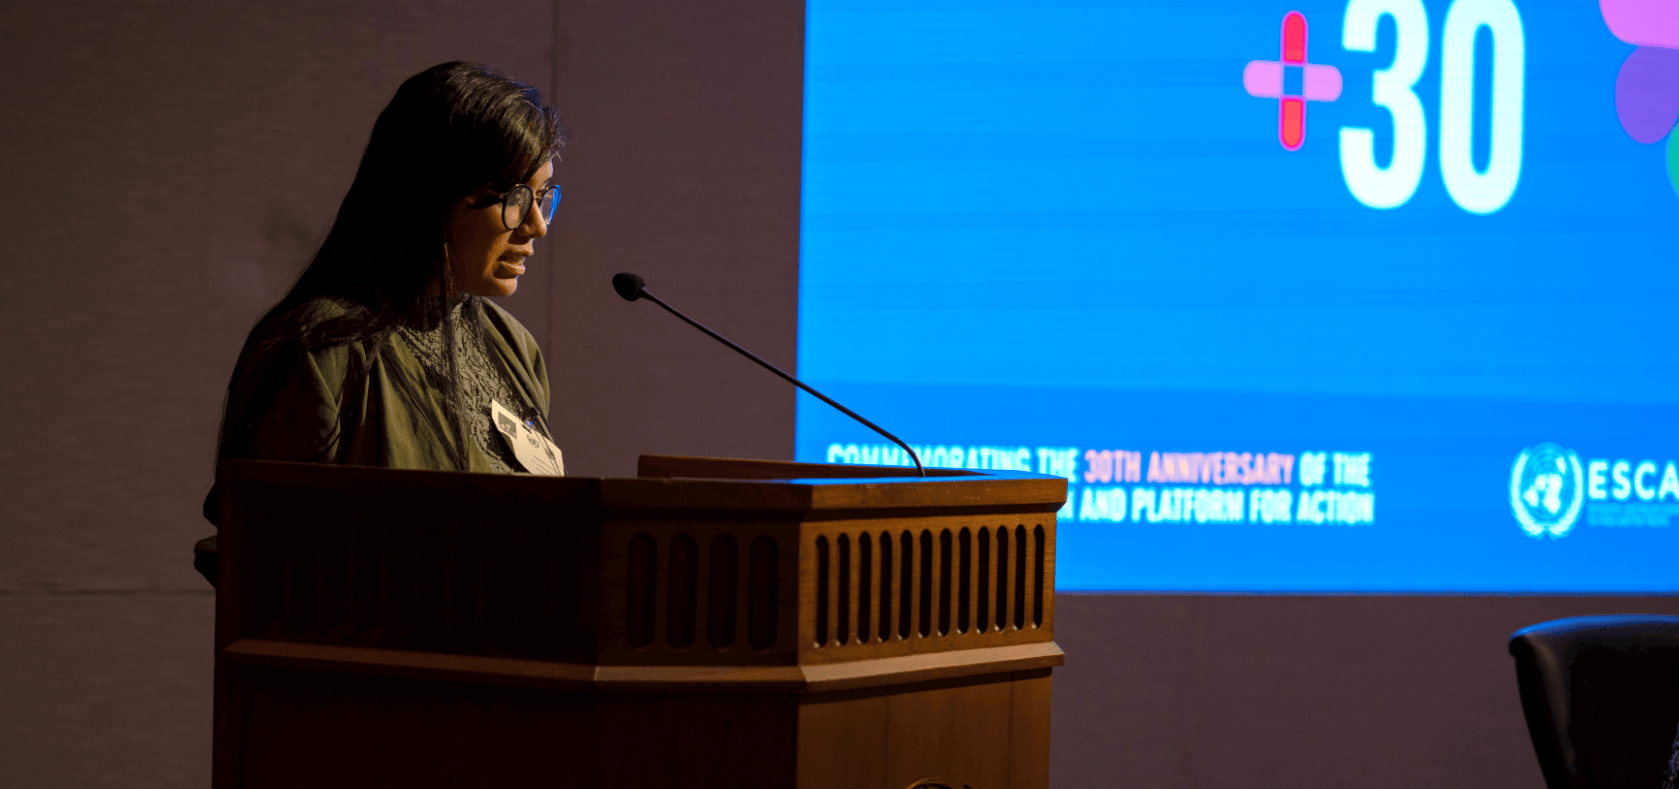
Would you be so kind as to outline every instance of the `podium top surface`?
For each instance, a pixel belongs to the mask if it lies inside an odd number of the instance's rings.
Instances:
[[[842,517],[867,512],[915,511],[982,512],[986,511],[1055,512],[1065,503],[1068,482],[1062,477],[1025,472],[996,470],[928,469],[926,478],[902,467],[853,466],[742,459],[642,455],[635,478],[585,477],[549,477],[410,470],[271,461],[223,460],[217,474],[223,481],[253,482],[320,489],[374,489],[395,492],[403,489],[450,490],[509,501],[594,504],[608,510],[660,510],[752,512],[789,516]]]

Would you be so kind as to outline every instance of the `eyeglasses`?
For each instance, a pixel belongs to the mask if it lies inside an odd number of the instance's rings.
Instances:
[[[561,196],[558,184],[553,184],[537,192],[527,185],[519,184],[500,196],[502,222],[507,229],[512,230],[520,226],[528,215],[533,203],[537,205],[545,222],[550,222]]]

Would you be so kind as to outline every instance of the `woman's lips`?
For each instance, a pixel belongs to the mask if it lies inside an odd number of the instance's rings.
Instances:
[[[523,275],[526,271],[526,267],[521,256],[506,256],[498,260],[498,266],[504,277],[508,276],[515,277]]]

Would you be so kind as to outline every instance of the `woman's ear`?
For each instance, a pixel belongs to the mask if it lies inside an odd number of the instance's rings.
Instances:
[[[446,214],[443,230],[443,237],[446,245],[460,236],[461,225],[466,219],[471,209],[472,194],[455,203]]]

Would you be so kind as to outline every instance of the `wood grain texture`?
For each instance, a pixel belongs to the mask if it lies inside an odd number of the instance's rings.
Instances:
[[[799,789],[867,787],[905,787],[921,779],[936,778],[957,786],[1041,789],[1048,786],[1047,737],[1033,737],[1028,729],[1048,717],[1047,669],[920,683],[891,689],[809,695],[799,704]],[[1010,714],[998,715],[1000,705],[1010,706]],[[1041,743],[1040,753],[1031,751]]]
[[[1050,768],[1052,676],[1048,669],[1036,669],[1015,672],[1011,683],[1010,746],[1010,787],[1043,787],[1048,785]]]
[[[922,778],[938,778],[956,787],[965,784],[978,788],[1010,786],[1011,736],[1011,713],[998,713],[1010,709],[1012,684],[1005,675],[1002,681],[971,683],[953,682],[893,694],[887,698],[887,786],[905,787]]]
[[[808,698],[798,706],[798,744],[797,785],[800,789],[854,789],[858,787],[887,787],[887,758],[892,746],[887,727],[888,697],[883,695],[835,697],[829,695]]]

